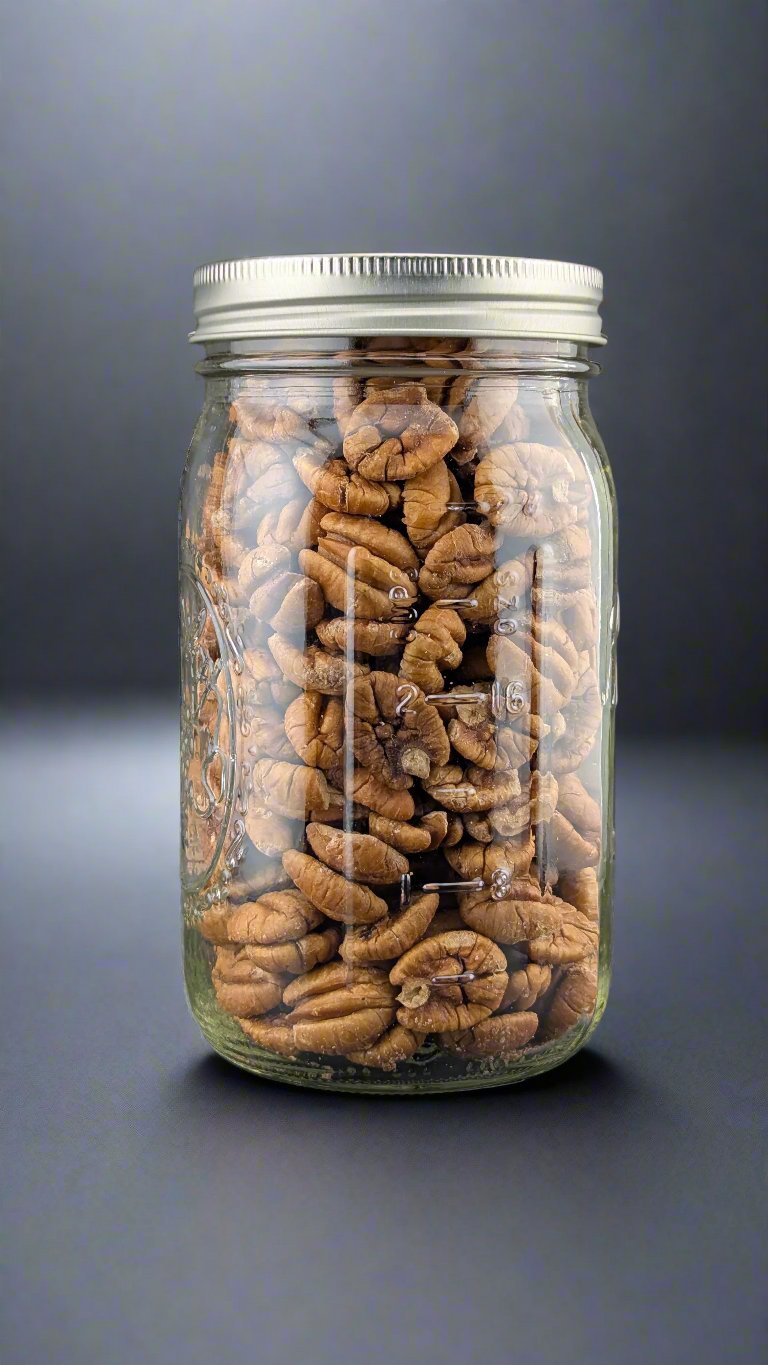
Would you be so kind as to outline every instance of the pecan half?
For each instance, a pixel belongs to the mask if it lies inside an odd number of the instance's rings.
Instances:
[[[481,582],[492,572],[499,541],[493,529],[486,524],[471,524],[467,523],[443,535],[429,551],[419,574],[419,588],[430,599],[473,597],[467,590],[468,586]]]
[[[293,1025],[288,1014],[278,1013],[251,1019],[238,1019],[241,1028],[253,1043],[266,1050],[290,1058],[295,1057],[298,1050],[293,1034]]]
[[[327,602],[337,610],[348,614],[352,617],[387,621],[415,600],[417,590],[408,574],[363,547],[356,547],[325,536],[318,543],[318,551],[308,549],[300,552],[299,561],[302,571],[319,585]]]
[[[344,461],[340,459],[326,459],[304,451],[294,457],[293,463],[299,477],[315,498],[327,510],[343,512],[361,516],[381,516],[397,505],[400,495],[400,488],[393,483],[373,481],[356,472],[351,473]]]
[[[568,903],[572,905],[588,918],[596,922],[599,918],[599,885],[595,868],[589,867],[573,871],[564,872],[560,874],[557,885],[558,894]]]
[[[339,616],[318,622],[316,632],[321,644],[330,651],[348,655],[360,653],[375,657],[386,657],[399,654],[411,629],[409,624],[362,619],[352,620],[343,616]]]
[[[249,958],[247,948],[217,947],[211,977],[218,1005],[224,1012],[240,1017],[249,1017],[265,1013],[279,1003],[282,997],[284,979],[279,975],[260,967]]]
[[[408,540],[400,533],[383,525],[369,517],[354,516],[331,512],[323,516],[320,527],[327,542],[332,542],[339,547],[336,553],[342,558],[342,547],[363,547],[380,559],[405,572],[411,570],[415,574],[419,566],[419,559]]]
[[[535,853],[534,837],[529,833],[527,837],[493,842],[465,840],[456,846],[444,849],[445,859],[461,880],[484,879],[488,885],[507,884],[501,878],[517,878],[528,875]]]
[[[253,962],[267,970],[292,975],[298,975],[327,962],[334,956],[339,946],[341,935],[338,929],[331,926],[321,931],[310,933],[301,938],[289,942],[266,945],[248,945],[246,951]]]
[[[522,944],[531,961],[553,965],[580,960],[595,951],[597,939],[595,926],[571,906],[551,894],[542,896],[538,885],[531,879],[523,879],[512,887],[502,900],[493,900],[488,892],[470,893],[461,899],[460,912],[465,923],[503,944]]]
[[[371,395],[360,404],[348,421],[343,445],[344,457],[351,468],[374,480],[405,480],[415,477],[433,465],[451,450],[458,437],[458,429],[452,420],[438,407],[428,399],[424,387],[417,384],[399,384]]]
[[[393,1071],[399,1062],[408,1060],[417,1052],[424,1042],[426,1035],[394,1023],[375,1043],[364,1049],[347,1053],[349,1060],[359,1065],[386,1071]]]
[[[266,758],[258,761],[254,766],[252,774],[253,788],[257,801],[260,797],[268,809],[280,815],[295,819],[304,819],[309,810],[329,810],[338,803],[329,789],[325,774],[317,768]]]
[[[448,838],[449,832],[448,815],[442,811],[433,811],[424,815],[417,824],[400,821],[371,813],[369,817],[369,832],[402,853],[413,854],[434,850]]]
[[[462,494],[456,478],[449,470],[444,460],[440,460],[424,473],[406,481],[403,491],[403,519],[408,536],[422,559],[440,538],[467,520],[465,514],[460,510],[449,510],[448,504],[461,502]]]
[[[364,885],[350,881],[327,867],[317,859],[294,849],[289,849],[283,855],[283,865],[294,883],[315,906],[334,920],[349,923],[372,923],[385,917],[388,912],[387,903]]]
[[[462,662],[462,646],[466,638],[466,630],[460,617],[455,610],[431,606],[419,618],[408,635],[400,664],[400,676],[414,683],[426,693],[442,691],[444,683],[443,670],[456,669]]]
[[[553,772],[560,774],[571,773],[580,766],[593,747],[602,719],[602,705],[597,677],[593,669],[588,666],[583,671],[577,681],[568,705],[563,712],[564,728],[562,736],[552,747],[550,763]]]
[[[344,741],[344,714],[343,703],[339,698],[308,690],[301,693],[287,708],[284,720],[285,733],[293,749],[306,765],[327,770],[334,768],[342,761]]]
[[[401,957],[390,972],[390,982],[399,987],[397,1019],[399,1023],[418,1032],[454,1031],[470,1027],[492,1013],[501,1002],[508,979],[504,954],[497,945],[481,935],[464,929],[451,931],[423,939]]]
[[[289,942],[303,937],[322,923],[322,914],[302,895],[293,889],[263,894],[257,901],[247,902],[234,907],[209,907],[199,922],[200,933],[211,942],[223,945],[228,943],[269,945]]]
[[[574,773],[561,777],[559,785],[558,807],[552,818],[551,829],[557,843],[557,861],[565,870],[572,871],[593,866],[599,861],[602,824],[600,806],[589,794]]]
[[[362,881],[375,885],[384,885],[398,882],[409,870],[408,860],[383,841],[370,834],[342,831],[321,823],[309,823],[306,828],[306,836],[315,855],[328,867],[354,881]]]
[[[249,800],[244,820],[245,830],[252,844],[262,853],[270,857],[280,856],[295,844],[296,838],[295,831],[288,820],[251,796]]]
[[[505,806],[520,793],[520,782],[517,772],[513,769],[497,772],[490,772],[470,764],[465,771],[454,763],[433,768],[428,781],[424,783],[425,789],[433,799],[448,810],[459,813],[488,811],[498,806]]]
[[[358,677],[368,672],[367,665],[356,663],[349,665],[342,659],[310,644],[301,649],[282,636],[275,634],[268,639],[268,646],[276,663],[287,678],[297,686],[305,690],[312,690],[329,695],[342,695],[350,677]]]
[[[491,523],[509,534],[527,539],[550,536],[576,520],[584,492],[581,483],[577,483],[574,468],[564,452],[554,447],[536,443],[519,442],[495,447],[479,464],[475,476],[475,499],[489,509],[487,514]]]
[[[594,1014],[597,997],[597,958],[593,958],[566,966],[561,976],[541,1024],[540,1041],[546,1042],[560,1036],[568,1030]]]
[[[354,720],[352,741],[355,756],[361,765],[376,772],[387,785],[399,790],[410,786],[413,776],[428,779],[432,765],[445,763],[449,757],[450,745],[446,731],[437,709],[426,701],[420,689],[413,683],[402,684],[395,675],[374,670],[366,676],[355,680],[352,691],[352,705]]]
[[[438,908],[439,897],[433,893],[417,896],[407,907],[396,911],[376,923],[347,930],[339,951],[343,960],[349,963],[373,963],[396,959],[413,946],[425,933]]]
[[[552,966],[530,962],[510,973],[509,980],[500,1008],[515,1011],[529,1011],[548,992],[552,979]]]
[[[467,463],[481,447],[485,446],[505,421],[516,402],[518,385],[506,375],[501,380],[476,378],[467,386],[467,377],[463,376],[453,386],[449,399],[451,403],[461,402],[461,408],[454,414],[458,425],[459,437],[453,457],[461,464]],[[528,423],[523,411],[519,408],[515,428],[522,434]]]
[[[326,606],[322,591],[316,582],[302,574],[284,571],[275,574],[265,582],[259,585],[250,597],[249,608],[256,618],[271,625],[274,630],[283,635],[297,634],[306,635],[322,618]]]
[[[330,963],[296,979],[285,990],[284,1003],[293,1007],[290,1015],[296,1044],[300,1049],[333,1055],[369,1048],[394,1020],[394,992],[384,972],[375,969],[350,967],[342,963]]]
[[[536,1013],[522,1012],[498,1015],[482,1020],[469,1029],[458,1033],[440,1033],[440,1044],[447,1050],[465,1057],[511,1059],[532,1039],[539,1025],[539,1017]]]

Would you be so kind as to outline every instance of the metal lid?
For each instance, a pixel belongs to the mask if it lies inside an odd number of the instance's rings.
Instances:
[[[345,254],[269,257],[218,262],[200,267],[194,274],[194,306],[196,326],[189,340],[199,342],[282,336],[421,335],[559,339],[592,344],[604,343],[598,309],[602,298],[602,273],[590,266],[517,257],[422,254]]]

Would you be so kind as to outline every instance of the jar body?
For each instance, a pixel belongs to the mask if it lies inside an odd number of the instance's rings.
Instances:
[[[187,993],[193,1013],[214,1049],[242,1067],[271,1078],[327,1088],[411,1093],[509,1083],[554,1065],[581,1046],[603,1010],[608,987],[613,866],[613,716],[615,696],[615,527],[612,482],[585,396],[590,364],[577,346],[414,338],[244,356],[223,353],[207,362],[206,403],[191,446],[182,490],[180,572],[182,696],[182,883]]]

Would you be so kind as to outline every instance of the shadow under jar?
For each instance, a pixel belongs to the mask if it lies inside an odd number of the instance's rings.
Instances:
[[[608,990],[613,866],[613,734],[616,616],[614,485],[588,405],[589,347],[600,343],[600,273],[564,263],[493,257],[339,256],[251,260],[203,267],[195,276],[196,341],[204,343],[205,403],[189,450],[181,496],[180,534],[182,883],[186,982],[192,1012],[216,1052],[258,1075],[313,1087],[406,1093],[475,1088],[517,1081],[562,1062],[584,1043],[602,1014]]]

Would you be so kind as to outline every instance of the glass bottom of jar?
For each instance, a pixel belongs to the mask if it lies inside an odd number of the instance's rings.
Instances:
[[[595,1029],[604,1011],[607,989],[600,991],[595,1012],[553,1041],[524,1049],[515,1059],[489,1058],[465,1058],[429,1045],[388,1072],[353,1063],[344,1057],[314,1056],[287,1058],[255,1045],[246,1038],[236,1020],[219,1009],[202,960],[197,971],[195,960],[187,958],[187,989],[189,1007],[204,1036],[216,1053],[227,1061],[257,1077],[299,1087],[343,1093],[409,1096],[477,1090],[516,1084],[561,1065],[582,1048]]]

